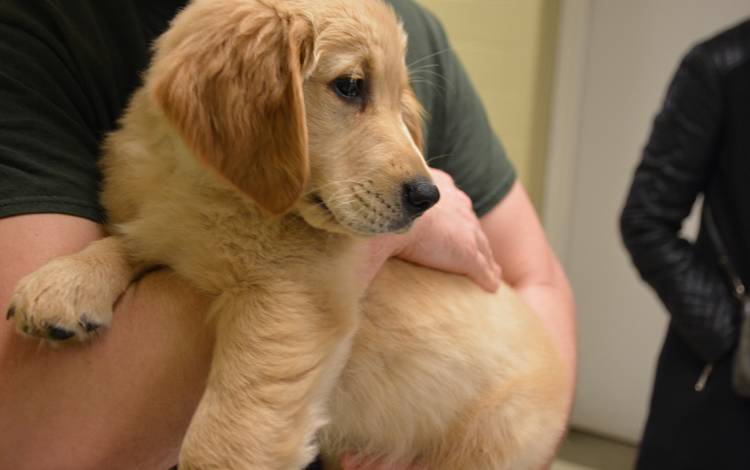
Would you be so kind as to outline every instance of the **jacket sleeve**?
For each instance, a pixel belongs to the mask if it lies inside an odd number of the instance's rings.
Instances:
[[[706,187],[717,165],[717,141],[722,123],[722,101],[719,72],[704,45],[698,45],[684,57],[670,85],[662,108],[655,119],[652,131],[635,174],[620,220],[621,235],[634,264],[641,276],[655,291],[671,315],[673,325],[694,351],[705,361],[713,361],[725,353],[734,343],[737,334],[735,320],[739,309],[715,261],[702,255],[693,244],[680,237],[679,232],[697,197]]]

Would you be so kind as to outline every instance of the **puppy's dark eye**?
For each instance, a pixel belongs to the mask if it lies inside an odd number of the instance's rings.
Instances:
[[[351,76],[344,76],[337,78],[331,83],[331,87],[339,97],[347,101],[351,101],[356,103],[360,103],[364,101],[366,97],[366,92],[365,81],[362,79],[355,78]]]

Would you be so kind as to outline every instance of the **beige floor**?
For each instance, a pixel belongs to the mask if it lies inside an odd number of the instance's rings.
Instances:
[[[581,431],[571,431],[558,452],[558,457],[551,470],[633,470],[636,454],[635,446],[592,435]]]

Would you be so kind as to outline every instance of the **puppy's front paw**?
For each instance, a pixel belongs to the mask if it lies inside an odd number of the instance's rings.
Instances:
[[[119,292],[114,293],[106,276],[102,276],[95,267],[84,261],[69,257],[54,260],[21,280],[13,294],[7,314],[7,319],[15,321],[17,330],[23,335],[57,341],[62,341],[74,338],[85,341],[104,326],[108,326],[111,322],[113,305]]]

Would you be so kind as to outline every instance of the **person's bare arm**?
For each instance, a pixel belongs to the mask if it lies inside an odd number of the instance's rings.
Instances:
[[[208,301],[174,275],[167,272],[156,272],[148,275],[127,291],[116,308],[113,326],[89,343],[55,347],[17,336],[11,322],[0,322],[0,468],[27,469],[53,468],[62,470],[137,469],[164,470],[175,463],[181,438],[202,392],[210,358],[212,338],[204,323],[203,311]],[[17,280],[55,257],[77,251],[104,234],[100,226],[88,220],[65,215],[37,214],[0,219],[0,308],[5,307]]]
[[[503,268],[503,277],[537,313],[551,336],[567,368],[567,387],[561,391],[567,399],[569,413],[572,406],[575,387],[576,365],[576,334],[574,298],[566,276],[547,241],[536,213],[522,185],[516,182],[504,199],[488,213],[483,216],[480,222],[488,238],[496,260]],[[548,468],[555,457],[551,455],[544,468]]]
[[[535,211],[522,185],[517,182],[501,202],[482,218],[480,223],[489,240],[495,259],[503,268],[503,280],[516,289],[521,296],[538,314],[547,328],[568,368],[569,378],[569,389],[565,392],[572,401],[576,362],[576,339],[574,299],[567,278],[547,241]]]

